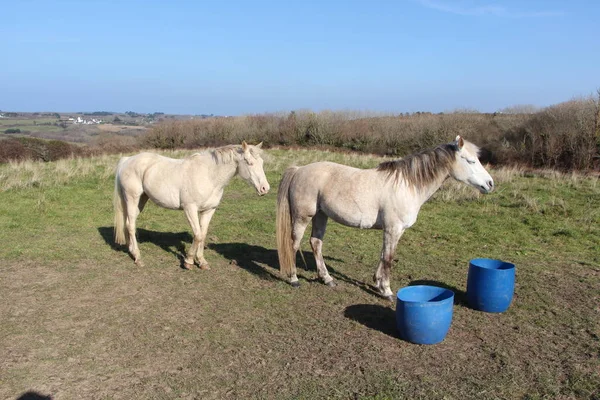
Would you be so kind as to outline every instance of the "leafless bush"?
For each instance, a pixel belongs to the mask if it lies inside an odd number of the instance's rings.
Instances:
[[[236,143],[246,140],[254,142],[263,141],[267,145],[296,145],[328,148],[332,147],[383,155],[401,156],[451,140],[458,134],[482,146],[482,160],[494,164],[515,164],[566,169],[591,169],[598,157],[599,138],[598,130],[598,102],[593,99],[585,99],[560,104],[535,113],[518,113],[516,106],[513,114],[501,113],[487,114],[467,111],[444,114],[418,113],[411,115],[367,115],[354,112],[341,112],[325,111],[318,113],[303,111],[280,114],[253,115],[237,117],[165,122],[154,127],[144,137],[143,145],[161,149],[188,148]]]
[[[542,111],[533,115],[531,119],[524,124],[524,132],[525,146],[528,150],[526,155],[529,159],[529,163],[536,167],[546,167],[571,170],[579,170],[593,168],[598,159],[599,152],[598,123],[599,104],[596,99],[590,97],[584,99],[574,100],[549,107]]]
[[[5,163],[11,161],[35,160],[46,161],[53,161],[78,155],[82,155],[84,152],[82,148],[68,143],[56,140],[44,140],[32,138],[9,138],[1,141],[0,152],[0,162]]]
[[[401,156],[451,140],[458,134],[482,147],[481,161],[492,164],[567,170],[600,170],[600,88],[596,99],[592,97],[569,101],[535,112],[532,106],[516,106],[508,109],[510,113],[485,114],[466,110],[439,114],[423,113],[392,115],[381,115],[349,111],[324,111],[317,113],[305,110],[287,113],[248,115],[237,117],[180,120],[166,119],[139,136],[99,135],[91,145],[83,147],[62,142],[12,138],[3,140],[0,149],[0,161],[36,159],[48,161],[75,155],[89,155],[131,152],[144,148],[167,149],[187,149],[236,143],[246,140],[251,143],[264,142],[265,146],[301,146],[342,149],[380,155]]]

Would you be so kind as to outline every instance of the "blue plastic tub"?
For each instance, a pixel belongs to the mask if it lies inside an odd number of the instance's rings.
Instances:
[[[444,340],[450,327],[453,313],[454,293],[450,290],[435,286],[420,285],[404,287],[397,292],[396,318],[396,325],[401,339],[418,344],[435,344]]]
[[[500,313],[506,311],[509,307],[513,298],[515,282],[515,265],[511,263],[495,259],[481,258],[470,260],[467,283],[467,300],[470,306],[477,310],[493,313]]]

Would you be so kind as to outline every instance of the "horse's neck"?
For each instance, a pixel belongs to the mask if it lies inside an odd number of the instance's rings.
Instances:
[[[440,174],[435,180],[428,184],[423,186],[415,191],[416,198],[419,204],[419,208],[436,192],[438,191],[444,182],[449,176],[448,172],[447,174]]]
[[[237,171],[237,162],[233,159],[229,162],[217,162],[210,153],[201,161],[205,162],[208,167],[208,172],[209,178],[212,183],[216,187],[222,188],[226,186],[232,178],[236,175]]]

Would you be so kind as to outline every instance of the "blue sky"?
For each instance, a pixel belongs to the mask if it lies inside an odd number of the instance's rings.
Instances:
[[[550,105],[594,92],[600,85],[600,0],[509,0],[285,1],[182,1],[125,0],[119,1],[20,1],[1,1],[0,47],[3,55],[0,65],[0,111],[123,111],[234,115],[304,109],[319,111],[324,109],[384,112],[447,111],[464,107],[490,112],[516,104]]]

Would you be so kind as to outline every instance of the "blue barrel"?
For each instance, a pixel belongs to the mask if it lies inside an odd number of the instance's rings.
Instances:
[[[470,260],[467,283],[467,300],[470,306],[477,310],[494,313],[500,313],[506,311],[510,305],[514,294],[515,278],[515,265],[511,263],[495,259],[481,258]]]
[[[401,339],[418,344],[435,344],[444,340],[450,327],[453,313],[454,293],[450,290],[440,287],[424,285],[403,287],[397,293],[396,316],[396,324]]]

